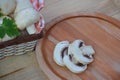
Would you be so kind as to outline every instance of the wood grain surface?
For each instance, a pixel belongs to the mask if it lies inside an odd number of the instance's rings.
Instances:
[[[7,57],[4,59],[0,60],[0,80],[48,80],[47,76],[45,76],[45,75],[42,71],[38,66],[38,64],[36,60],[36,58],[34,54],[34,52],[29,52],[23,55],[17,56],[13,56]]]
[[[120,20],[120,0],[45,0],[45,7],[43,8],[41,12],[44,17],[46,23],[50,22],[54,22],[52,20],[57,17],[62,15],[75,12],[75,13],[80,11],[97,12],[105,14],[115,18],[119,20]],[[35,56],[36,56],[35,52],[29,52],[23,55],[17,56],[11,56],[4,59],[0,60],[0,80],[49,80],[47,76],[43,73],[43,70],[39,67]],[[52,73],[51,72],[49,68],[44,68],[47,69],[46,72]],[[105,80],[99,76],[100,78],[97,80]],[[43,60],[43,64],[45,64],[44,62]],[[60,79],[56,79],[54,80],[58,80]],[[117,32],[113,33],[116,34],[116,33]],[[43,58],[42,56],[41,58]]]
[[[120,20],[120,0],[45,0],[45,6],[43,10],[41,12],[43,15],[46,23],[50,22],[55,18],[61,15],[62,15],[75,12],[81,11],[84,12],[82,11],[93,12],[97,12],[111,16],[116,18]]]
[[[52,23],[48,24],[45,32],[47,32],[42,40],[42,42],[40,41],[38,42],[36,50],[37,59],[40,67],[49,78],[51,80],[119,80],[120,78],[120,48],[119,50],[120,44],[120,22],[115,19],[111,18],[111,17],[96,13],[91,13],[93,14],[87,13],[74,13],[76,14],[71,14],[62,16],[55,19]],[[86,45],[92,45],[95,51],[94,60],[95,58],[94,62],[89,65],[88,64],[88,69],[84,72],[79,74],[75,74],[71,72],[65,67],[61,67],[56,64],[53,59],[53,54],[54,48],[57,43],[61,41],[67,40],[71,42],[77,39],[83,39],[81,40],[85,41]]]

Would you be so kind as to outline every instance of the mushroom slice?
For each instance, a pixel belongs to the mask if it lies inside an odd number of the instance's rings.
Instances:
[[[69,54],[73,55],[74,58],[78,61],[83,64],[87,64],[92,62],[93,61],[93,57],[92,56],[87,54],[85,56],[82,51],[79,47],[80,43],[80,41],[76,40],[71,44],[69,45],[68,50],[68,54],[71,55]]]
[[[71,61],[75,64],[79,63],[78,62],[75,58],[75,56],[74,58],[72,54],[69,55]]]
[[[63,58],[63,61],[66,66],[71,72],[76,73],[80,73],[86,70],[87,69],[87,65],[83,65],[80,63],[75,64],[75,63],[72,62],[69,55],[65,54]]]
[[[61,66],[64,66],[63,60],[64,54],[65,54],[69,53],[67,52],[69,44],[69,42],[67,41],[62,41],[58,43],[55,47],[53,54],[53,58],[56,63]]]
[[[84,55],[93,55],[95,52],[92,46],[83,46],[79,49],[81,49]]]
[[[85,46],[84,41],[82,40],[76,40],[72,42],[74,43],[73,44],[77,46],[79,47],[77,48],[83,47],[81,46]]]

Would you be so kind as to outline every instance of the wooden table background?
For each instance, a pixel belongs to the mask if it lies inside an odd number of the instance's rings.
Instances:
[[[69,13],[81,11],[94,12],[99,12],[113,17],[119,20],[120,20],[120,0],[45,0],[45,6],[43,10],[41,11],[45,19],[46,23],[50,22],[53,19],[61,15]],[[49,80],[47,76],[43,73],[41,69],[40,69],[36,60],[35,53],[33,52],[29,52],[23,55],[17,56],[15,56],[7,57],[7,58],[0,60],[0,80]]]

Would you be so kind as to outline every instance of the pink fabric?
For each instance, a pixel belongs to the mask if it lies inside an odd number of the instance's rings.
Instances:
[[[35,9],[38,11],[40,11],[44,6],[44,0],[30,0],[30,1]]]
[[[35,22],[36,33],[40,33],[44,27],[45,25],[44,26],[45,23],[43,18],[42,15],[40,19],[36,24]]]
[[[44,0],[30,0],[30,1],[35,9],[39,12],[41,11],[41,10],[44,6]],[[40,33],[44,27],[45,22],[44,21],[43,16],[41,14],[40,20],[36,23],[34,24],[36,29],[36,33]]]

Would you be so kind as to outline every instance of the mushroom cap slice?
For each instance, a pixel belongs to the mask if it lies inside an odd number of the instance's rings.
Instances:
[[[85,46],[85,44],[83,40],[78,40],[78,39],[74,41],[73,40],[74,45],[78,46],[79,48],[83,46]]]
[[[53,58],[56,63],[61,66],[64,66],[63,60],[64,54],[67,54],[67,49],[69,45],[69,42],[67,41],[62,41],[58,43],[57,44],[55,47],[53,54]]]
[[[95,52],[92,46],[83,46],[79,48],[82,50],[83,54],[91,55],[95,54]]]
[[[65,54],[63,58],[63,61],[66,66],[71,72],[76,73],[80,73],[86,70],[87,69],[87,65],[81,66],[80,66],[76,64],[71,61],[69,55]]]
[[[79,40],[75,40],[72,44],[69,45],[68,49],[68,53],[69,55],[73,55],[74,58],[78,61],[83,64],[87,64],[92,62],[93,60],[93,59],[92,55],[87,55],[89,54],[85,55],[84,55],[81,49],[79,48],[80,42]]]

